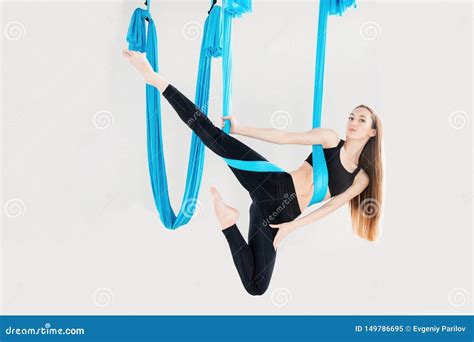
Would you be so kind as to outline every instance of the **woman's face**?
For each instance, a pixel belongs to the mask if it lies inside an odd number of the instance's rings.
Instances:
[[[361,139],[370,138],[371,136],[375,136],[375,129],[372,129],[372,117],[370,112],[367,108],[359,107],[352,110],[348,117],[347,121],[346,130],[346,137],[353,139]]]

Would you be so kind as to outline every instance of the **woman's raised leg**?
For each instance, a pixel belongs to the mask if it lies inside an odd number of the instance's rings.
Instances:
[[[209,149],[224,158],[252,161],[257,161],[266,160],[265,158],[238,140],[225,133],[219,128],[214,125],[201,110],[200,108],[159,74],[153,71],[144,53],[123,49],[123,54],[140,73],[146,82],[158,88],[162,94],[175,110],[181,119],[190,127]]]
[[[248,161],[267,161],[265,158],[245,144],[231,136],[227,134],[221,129],[213,124],[206,115],[202,112],[198,106],[160,75],[153,71],[144,54],[124,49],[123,55],[139,70],[146,82],[158,88],[161,92],[163,96],[175,110],[183,122],[188,125],[200,139],[211,151],[224,158]],[[257,194],[265,196],[271,196],[274,191],[274,185],[269,182],[271,179],[271,172],[254,172],[241,170],[229,167],[241,184],[249,193],[252,198],[256,198]]]

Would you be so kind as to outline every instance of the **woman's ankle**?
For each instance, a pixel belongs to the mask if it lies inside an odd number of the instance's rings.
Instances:
[[[146,73],[143,76],[145,80],[145,82],[155,87],[162,93],[164,92],[164,91],[170,83],[165,80],[162,76],[157,73],[153,71],[152,72]]]
[[[145,72],[142,74],[143,78],[147,84],[149,84],[156,87],[156,83],[154,75],[156,73],[152,71],[148,71],[150,72]]]

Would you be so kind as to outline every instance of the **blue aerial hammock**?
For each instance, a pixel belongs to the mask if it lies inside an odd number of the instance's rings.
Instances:
[[[149,171],[155,203],[162,222],[167,229],[175,229],[187,223],[194,213],[203,173],[204,159],[204,144],[193,132],[192,134],[185,190],[178,216],[174,212],[170,203],[163,149],[160,96],[156,87],[146,84],[147,122],[147,144]],[[222,57],[223,87],[223,116],[230,116],[232,61],[231,54],[232,20],[252,11],[252,0],[223,0],[223,16],[220,6],[214,6],[216,1],[212,0],[212,7],[205,22],[199,62],[198,77],[196,85],[195,103],[206,116],[208,107],[212,57]],[[320,127],[323,89],[327,19],[329,15],[342,15],[346,9],[355,4],[355,0],[320,0],[316,57],[313,111],[313,128]],[[158,73],[158,47],[156,29],[150,10],[151,0],[146,0],[147,9],[136,8],[132,16],[127,35],[130,50],[144,52],[154,71]],[[314,192],[310,205],[321,202],[327,193],[328,174],[322,145],[312,145],[313,157]],[[234,168],[258,172],[284,172],[279,166],[265,161],[244,161],[224,158],[225,162]],[[229,122],[225,123],[224,132],[229,133],[230,129]],[[148,20],[148,33],[144,22]]]

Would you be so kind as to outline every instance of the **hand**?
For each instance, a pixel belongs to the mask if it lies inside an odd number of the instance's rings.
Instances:
[[[279,229],[278,233],[277,234],[274,239],[273,244],[273,245],[276,251],[280,243],[285,237],[296,229],[296,227],[292,221],[289,222],[278,224],[270,224],[271,229],[272,228]]]
[[[241,126],[240,125],[235,118],[231,115],[227,116],[222,116],[222,118],[221,127],[224,128],[226,120],[230,122],[230,133],[234,134],[238,134],[240,130]]]

